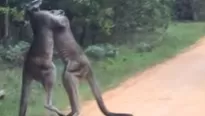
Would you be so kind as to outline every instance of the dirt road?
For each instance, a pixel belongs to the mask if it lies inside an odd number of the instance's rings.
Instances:
[[[120,112],[126,112],[134,114],[134,116],[205,116],[205,37],[203,39],[193,46],[187,51],[163,63],[149,69],[142,73],[137,75],[121,85],[121,86],[105,93],[103,97],[104,97],[106,104],[111,111]],[[83,116],[103,116],[98,109],[94,100],[85,104],[83,108]]]

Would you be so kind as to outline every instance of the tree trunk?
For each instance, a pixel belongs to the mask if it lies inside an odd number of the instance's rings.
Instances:
[[[9,13],[8,9],[6,13],[5,11],[4,18],[4,28],[3,41],[3,45],[6,46],[7,46],[7,42],[9,41]],[[5,0],[5,2],[4,6],[7,7],[8,7],[8,0]]]

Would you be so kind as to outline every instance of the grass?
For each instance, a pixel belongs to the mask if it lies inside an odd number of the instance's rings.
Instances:
[[[131,50],[126,46],[128,45],[120,46],[120,53],[119,57],[118,57],[113,60],[108,60],[97,62],[93,64],[93,68],[96,76],[103,91],[104,91],[117,86],[121,82],[125,80],[132,74],[143,70],[149,67],[175,55],[185,48],[197,41],[200,37],[204,35],[205,27],[205,23],[175,23],[171,25],[167,31],[161,44],[154,49],[150,52],[141,53],[137,53],[134,46]],[[17,114],[19,105],[17,104],[19,103],[21,76],[21,68],[15,68],[13,69],[0,70],[0,89],[2,88],[6,90],[7,94],[5,100],[0,101],[0,112],[2,116],[13,116]],[[45,111],[43,107],[44,99],[44,93],[41,86],[37,82],[31,87],[33,88],[30,97],[28,115],[33,116],[37,116],[42,115]],[[58,77],[54,92],[54,103],[60,108],[65,108],[69,103],[69,102],[62,86],[60,79],[59,80],[62,71],[62,67],[60,64],[58,67]],[[89,89],[86,83],[84,83],[80,86],[81,100],[85,100],[93,98]]]

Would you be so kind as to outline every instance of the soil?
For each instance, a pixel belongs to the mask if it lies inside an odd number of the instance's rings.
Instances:
[[[182,53],[167,61],[152,67],[141,73],[135,75],[131,78],[124,82],[118,87],[114,89],[108,91],[103,94],[103,96],[106,105],[110,111],[116,112],[131,113],[135,116],[205,116],[205,37]],[[82,110],[82,116],[103,116],[103,115],[98,108],[96,102],[94,100],[83,103]]]

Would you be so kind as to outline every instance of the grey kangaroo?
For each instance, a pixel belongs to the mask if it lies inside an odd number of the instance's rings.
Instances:
[[[70,28],[70,24],[68,18],[64,15],[55,15],[55,16],[51,18],[54,18],[56,24],[58,24],[58,28],[54,28],[53,33],[55,46],[60,56],[60,57],[64,64],[64,70],[62,75],[62,79],[64,87],[69,97],[70,102],[71,106],[71,110],[73,110],[66,116],[79,116],[80,112],[80,106],[78,96],[78,86],[79,80],[83,79],[87,80],[94,96],[100,109],[104,115],[109,116],[132,116],[132,114],[118,113],[113,113],[109,111],[108,110],[105,105],[99,88],[96,80],[93,74],[92,70],[91,65],[87,57],[81,48],[77,43],[72,33]]]
[[[45,104],[45,108],[55,112],[59,115],[63,115],[57,108],[52,105],[52,91],[53,85],[55,81],[56,71],[55,66],[52,60],[53,56],[53,46],[54,48],[53,35],[52,28],[56,27],[55,26],[55,23],[51,17],[53,16],[52,14],[47,11],[39,11],[38,6],[39,5],[40,5],[38,1],[37,0],[35,4],[33,3],[35,7],[31,8],[25,12],[30,21],[31,27],[32,25],[34,39],[27,54],[25,59],[23,68],[22,81],[21,94],[20,101],[19,116],[26,116],[27,107],[29,94],[31,90],[30,89],[31,84],[33,80],[40,82],[43,86],[45,90],[46,94]]]

